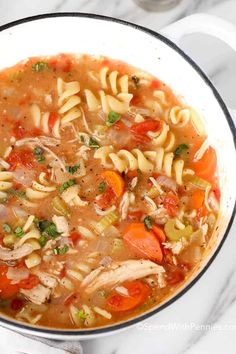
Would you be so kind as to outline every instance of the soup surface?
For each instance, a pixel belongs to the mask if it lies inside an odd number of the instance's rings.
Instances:
[[[188,277],[203,257],[214,228],[220,203],[220,193],[218,185],[216,152],[210,145],[198,114],[181,100],[162,82],[148,74],[121,62],[102,57],[60,55],[53,57],[31,58],[0,72],[0,265],[0,304],[1,312],[20,321],[49,327],[64,328],[85,328],[102,326],[129,319],[157,305],[173,294]]]

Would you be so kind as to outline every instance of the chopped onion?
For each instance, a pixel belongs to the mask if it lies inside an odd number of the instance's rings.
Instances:
[[[112,258],[109,256],[105,256],[100,262],[99,264],[105,267],[106,267],[112,263]]]
[[[15,284],[24,279],[27,279],[29,277],[29,273],[30,274],[28,269],[23,267],[21,268],[17,268],[9,267],[6,275],[8,279],[12,280],[11,284]]]
[[[23,209],[19,207],[14,206],[13,205],[12,210],[16,217],[21,218],[23,217],[24,218],[28,216],[28,213]]]
[[[20,168],[16,168],[14,172],[11,174],[13,174],[13,178],[18,182],[23,185],[27,187],[31,186],[32,182],[33,179],[34,181],[35,173],[33,170],[29,170],[25,168],[19,167]]]
[[[2,204],[0,204],[0,219],[5,218],[6,217],[8,213],[8,209]]]
[[[119,286],[115,288],[116,292],[123,296],[129,296],[128,289],[123,286]]]

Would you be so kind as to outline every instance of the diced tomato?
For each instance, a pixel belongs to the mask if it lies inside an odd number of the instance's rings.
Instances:
[[[74,246],[81,237],[80,233],[78,232],[72,232],[69,237],[72,241],[72,242]]]
[[[219,188],[217,188],[213,190],[215,197],[216,198],[218,202],[220,202],[221,196],[221,192]]]
[[[66,266],[64,263],[63,267],[60,272],[59,277],[61,279],[65,277],[66,273]]]
[[[51,114],[50,112],[48,123],[50,131],[52,132],[53,129],[56,122],[57,122],[58,118],[58,114],[56,112],[52,112]]]
[[[130,221],[135,222],[140,221],[143,215],[143,213],[140,209],[140,212],[138,209],[137,211],[129,212],[127,218]]]
[[[159,89],[161,88],[163,84],[162,83],[161,81],[157,79],[153,79],[150,84],[150,88],[154,90]]]
[[[118,292],[114,292],[108,297],[107,301],[107,304],[110,310],[114,312],[127,311],[132,309],[138,306],[146,301],[151,292],[151,291],[149,286],[143,282],[136,280],[137,281],[123,283],[125,284],[122,285],[128,290],[128,296],[124,296],[117,293]]]
[[[134,179],[133,178],[138,176],[138,174],[137,170],[133,170],[135,171],[128,171],[125,176],[126,177],[130,179]]]
[[[33,130],[26,134],[29,135],[32,137],[36,137],[41,135],[42,133],[42,131],[38,128],[34,128]]]
[[[217,167],[217,160],[216,151],[210,146],[203,155],[201,159],[196,161],[193,161],[190,167],[191,168],[195,171],[196,175],[208,181],[213,184],[215,183],[215,175]],[[198,150],[198,148],[202,145],[197,144],[192,153]]]
[[[183,272],[183,271],[177,269],[173,271],[169,273],[168,273],[167,277],[166,281],[167,279],[167,284],[169,285],[173,285],[179,282],[184,280],[185,276]]]
[[[28,278],[26,279],[21,280],[18,284],[19,288],[25,289],[29,290],[33,288],[39,284],[39,280],[38,276],[34,275],[35,274],[30,274]]]
[[[35,164],[34,161],[34,157],[32,151],[24,149],[22,150],[16,151],[14,150],[12,151],[7,159],[7,161],[10,165],[10,171],[14,171],[18,166],[23,166],[29,169],[30,169],[34,168]]]
[[[54,69],[64,71],[62,72],[67,72],[71,71],[72,67],[72,63],[71,58],[64,54],[61,54],[56,57],[58,58],[54,58],[49,61],[49,66]]]
[[[11,284],[11,280],[7,278],[7,273],[8,267],[4,265],[1,265],[0,268],[0,298],[5,299],[7,299],[15,295],[18,291],[18,286],[15,284]]]
[[[172,192],[168,192],[163,201],[163,205],[165,209],[167,209],[168,214],[172,217],[176,216],[178,205],[178,197]]]
[[[24,305],[24,301],[22,299],[16,298],[12,300],[11,303],[11,309],[15,311],[16,311],[20,310],[23,306]]]
[[[141,99],[142,98],[138,95],[134,95],[131,101],[132,106],[136,106],[140,103]]]
[[[20,121],[16,121],[13,126],[12,133],[12,134],[15,138],[20,139],[24,137],[25,135],[25,129],[23,127],[21,122]]]
[[[159,130],[161,123],[160,125],[160,121],[155,120],[151,119],[148,119],[143,122],[138,123],[131,126],[131,132],[135,135],[141,135],[141,136],[145,135],[150,131],[154,131]]]
[[[100,197],[100,198],[96,200],[96,204],[102,209],[106,209],[112,205],[116,200],[116,196],[112,189],[113,188],[107,187],[105,191]]]

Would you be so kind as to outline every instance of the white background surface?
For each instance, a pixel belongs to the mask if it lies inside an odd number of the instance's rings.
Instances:
[[[235,223],[220,253],[210,268],[200,281],[181,298],[172,305],[146,322],[148,328],[136,327],[112,336],[83,342],[84,354],[141,354],[145,353],[154,354],[220,354],[224,353],[231,354],[236,353],[236,237],[236,225]],[[236,24],[236,0],[227,1],[211,0],[184,0],[181,6],[174,10],[164,13],[149,13],[139,8],[130,0],[4,0],[0,0],[0,25],[19,18],[46,12],[71,11],[91,12],[120,18],[143,25],[152,29],[156,30],[178,18],[190,13],[201,11],[216,14]],[[236,56],[229,48],[215,40],[196,35],[186,39],[183,44],[184,50],[192,56],[210,76],[212,80],[219,90],[229,107],[236,107],[236,92],[235,88],[236,76]],[[30,342],[19,342],[18,350],[14,350],[16,344],[11,342],[11,335],[5,331],[1,336],[0,347],[0,354],[28,353],[32,354],[47,353],[54,353],[53,349],[42,345],[40,350],[34,349]]]

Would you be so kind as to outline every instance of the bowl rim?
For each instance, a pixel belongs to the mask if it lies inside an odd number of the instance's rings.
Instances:
[[[18,329],[22,331],[35,334],[39,336],[48,335],[60,336],[62,340],[69,337],[84,336],[114,333],[119,330],[129,327],[147,319],[169,306],[185,294],[203,275],[213,262],[223,245],[230,231],[236,212],[236,199],[227,227],[221,241],[208,261],[203,268],[192,280],[186,287],[163,304],[147,313],[138,316],[132,319],[116,324],[99,328],[81,330],[57,329],[45,327],[37,327],[29,325],[6,318],[0,318],[0,322],[7,327]],[[226,119],[232,135],[235,149],[236,149],[236,129],[232,118],[223,100],[214,85],[203,71],[194,60],[190,57],[172,41],[158,32],[134,23],[112,17],[90,13],[72,12],[60,12],[56,13],[46,13],[19,19],[0,26],[0,32],[22,24],[43,19],[68,17],[85,18],[118,23],[145,33],[163,42],[174,50],[186,60],[199,75],[210,89],[221,108]]]

